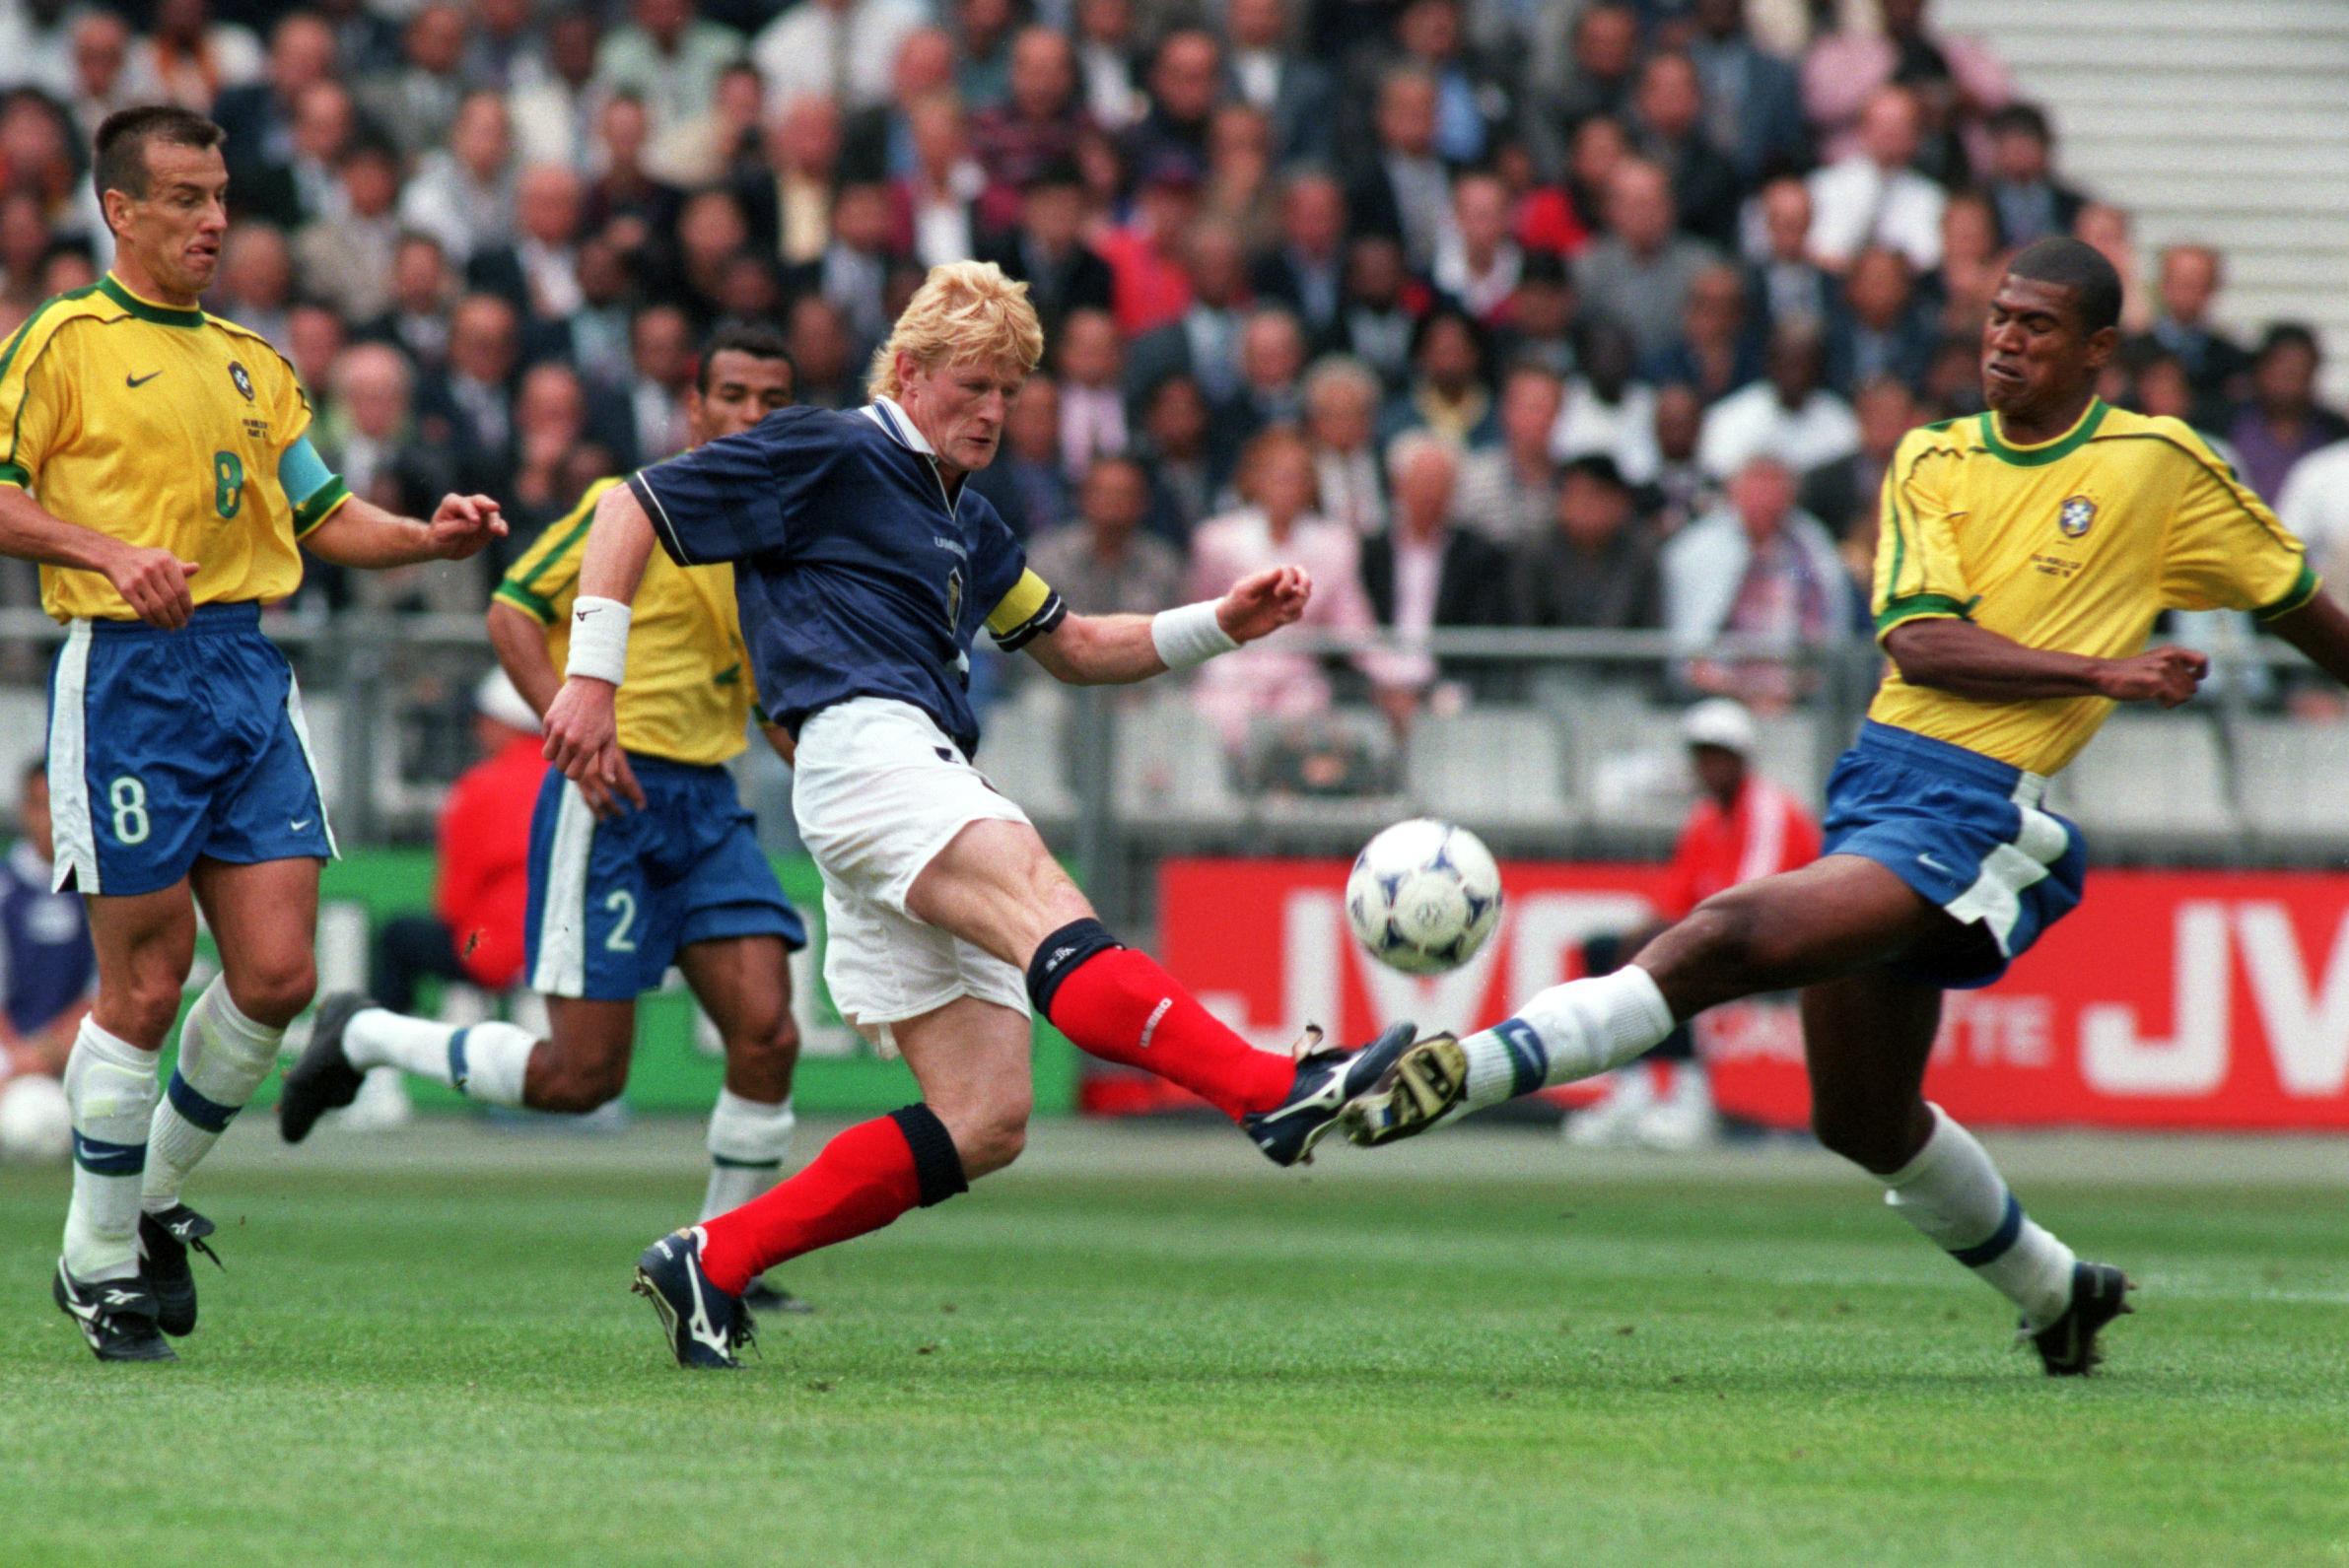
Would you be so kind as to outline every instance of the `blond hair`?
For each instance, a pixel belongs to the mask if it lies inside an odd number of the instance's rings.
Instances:
[[[965,260],[933,267],[873,357],[868,374],[868,391],[875,396],[898,397],[897,356],[903,352],[928,371],[951,362],[1017,366],[1023,375],[1034,371],[1043,356],[1043,332],[1024,282],[1012,281],[996,263]]]

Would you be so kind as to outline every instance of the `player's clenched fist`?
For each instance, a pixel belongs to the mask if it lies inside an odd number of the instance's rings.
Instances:
[[[474,555],[495,538],[505,537],[509,529],[496,501],[486,495],[445,495],[428,525],[435,550],[445,559],[461,560]]]
[[[2119,702],[2153,701],[2167,709],[2176,707],[2190,700],[2209,671],[2209,657],[2198,651],[2174,646],[2163,646],[2128,658],[2110,661],[2101,683],[2104,695]]]
[[[616,813],[618,796],[641,808],[646,800],[617,743],[613,686],[608,682],[582,676],[567,678],[543,716],[544,757],[577,785],[598,817]]]
[[[1284,566],[1260,571],[1237,583],[1218,604],[1216,617],[1219,627],[1236,642],[1246,644],[1298,620],[1311,596],[1312,584],[1310,574],[1300,567]]]
[[[184,627],[192,613],[192,592],[188,579],[199,570],[198,563],[181,560],[172,550],[124,545],[112,553],[104,574],[143,622],[165,629]]]

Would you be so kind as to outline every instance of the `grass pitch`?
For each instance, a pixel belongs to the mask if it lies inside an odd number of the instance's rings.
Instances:
[[[384,1138],[333,1137],[282,1152],[265,1125],[240,1128],[189,1195],[220,1222],[227,1274],[200,1267],[204,1323],[175,1367],[99,1367],[45,1296],[66,1185],[61,1170],[0,1174],[0,1561],[1018,1563],[2349,1562],[2349,1161],[2337,1144],[2017,1142],[1999,1149],[2037,1216],[2144,1283],[2105,1376],[2053,1384],[2010,1348],[2003,1305],[1882,1209],[1870,1185],[1815,1153],[1738,1152],[1688,1163],[1572,1154],[1533,1131],[1456,1134],[1367,1156],[1340,1150],[1302,1177],[1273,1172],[1230,1134],[1044,1125],[1025,1164],[944,1208],[787,1270],[820,1314],[767,1324],[762,1357],[738,1377],[689,1376],[670,1365],[627,1281],[635,1252],[699,1197],[698,1126],[652,1125],[615,1139],[502,1133],[444,1124]]]

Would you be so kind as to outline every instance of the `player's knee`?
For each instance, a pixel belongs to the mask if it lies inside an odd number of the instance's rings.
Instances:
[[[626,1066],[625,1060],[569,1060],[557,1057],[541,1080],[533,1070],[527,1102],[531,1108],[560,1114],[583,1115],[596,1111],[619,1097],[625,1088]],[[548,1055],[543,1050],[534,1055],[532,1066],[536,1068],[536,1057]]]
[[[1708,973],[1730,980],[1742,988],[1764,989],[1796,959],[1786,922],[1772,919],[1759,901],[1734,891],[1704,901],[1684,923],[1697,950],[1693,958]]]
[[[1820,1143],[1830,1151],[1868,1170],[1881,1173],[1896,1170],[1906,1160],[1901,1144],[1906,1135],[1904,1118],[1887,1115],[1877,1108],[1814,1097],[1811,1127]]]
[[[1007,1097],[965,1111],[947,1121],[967,1180],[973,1180],[1011,1165],[1024,1150],[1030,1108],[1028,1097],[1023,1096]]]
[[[111,994],[102,997],[101,1011],[110,1020],[119,1020],[118,1026],[108,1022],[115,1032],[140,1043],[161,1043],[176,1019],[183,997],[183,982],[161,972],[134,976]]]
[[[316,973],[313,959],[307,951],[256,964],[248,964],[229,976],[230,998],[246,1017],[267,1027],[283,1028],[309,1006],[316,991]]]

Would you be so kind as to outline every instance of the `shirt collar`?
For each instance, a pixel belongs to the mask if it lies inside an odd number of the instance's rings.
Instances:
[[[917,452],[935,458],[935,450],[900,405],[893,399],[884,395],[876,395],[872,404],[862,410],[864,415],[889,433],[902,444]]]

